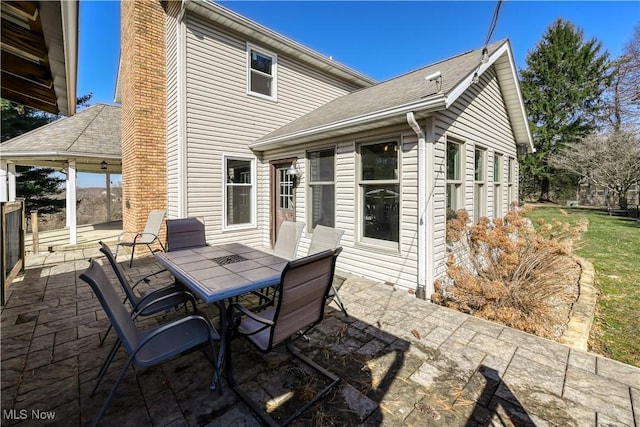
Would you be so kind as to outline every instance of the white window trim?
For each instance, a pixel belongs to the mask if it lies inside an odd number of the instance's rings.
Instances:
[[[456,191],[456,207],[452,210],[466,209],[465,204],[465,187],[466,165],[466,148],[465,141],[456,137],[447,136],[446,138],[444,154],[445,154],[445,197],[446,195],[447,187],[451,184],[455,185],[458,191]],[[460,162],[460,179],[456,180],[451,180],[447,178],[447,173],[446,166],[448,161],[447,156],[447,146],[450,142],[459,146]],[[447,205],[447,200],[445,200],[445,208]]]
[[[356,141],[357,154],[356,161],[356,184],[357,210],[356,208],[358,234],[357,241],[358,246],[366,247],[376,249],[381,249],[398,253],[400,252],[400,246],[402,238],[402,191],[403,187],[402,182],[402,151],[403,141],[402,136],[395,136],[385,137],[383,136],[377,137],[373,140],[368,140]],[[398,242],[389,241],[367,237],[364,236],[364,216],[362,211],[363,207],[363,196],[362,188],[363,184],[371,183],[384,184],[397,184],[399,191],[399,205]],[[381,144],[386,142],[395,142],[398,147],[397,165],[398,167],[398,175],[397,179],[383,180],[362,180],[361,146]]]
[[[223,224],[222,231],[238,230],[255,228],[257,223],[257,164],[255,156],[250,156],[223,154],[222,159],[222,170],[223,174],[222,181],[223,191],[222,204]],[[227,203],[227,160],[238,160],[249,161],[251,165],[251,219],[250,223],[239,224],[237,225],[233,224],[229,225],[228,222],[226,205]]]
[[[474,222],[478,223],[480,218],[487,215],[487,209],[488,205],[487,200],[487,174],[488,170],[487,165],[487,157],[488,150],[484,147],[478,145],[474,147]],[[481,151],[481,159],[482,165],[481,176],[479,180],[475,178],[475,155],[476,151]],[[480,187],[479,194],[481,203],[479,207],[478,218],[475,218],[478,192],[477,191],[478,187]]]
[[[337,219],[337,184],[336,180],[337,172],[337,148],[336,144],[331,146],[321,147],[306,150],[305,155],[305,170],[308,171],[308,176],[306,180],[306,203],[308,207],[307,212],[307,225],[308,233],[313,233],[312,222],[313,224],[312,188],[315,185],[333,185],[334,189],[334,227],[336,227]],[[334,157],[334,176],[333,181],[316,181],[312,183],[311,178],[311,167],[308,155],[311,152],[326,151],[333,149]]]
[[[515,200],[517,196],[514,192],[514,181],[516,162],[517,160],[511,156],[507,156],[507,198],[509,199],[507,202],[507,211],[511,211],[513,208],[512,204]]]
[[[493,165],[493,189],[494,187],[493,196],[493,210],[494,218],[498,218],[502,217],[504,213],[503,202],[504,196],[503,192],[504,170],[504,154],[495,151],[493,157],[494,158]],[[496,182],[496,176],[497,175],[498,179]]]
[[[277,54],[249,43],[246,43],[246,57],[245,61],[246,69],[246,91],[247,95],[253,96],[275,102],[277,102],[278,82],[278,59]],[[272,58],[273,73],[272,78],[272,95],[270,96],[257,92],[251,91],[251,51],[253,50]]]

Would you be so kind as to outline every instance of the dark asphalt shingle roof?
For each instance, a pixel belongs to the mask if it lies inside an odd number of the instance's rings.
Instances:
[[[38,153],[50,153],[76,155],[95,156],[121,157],[121,110],[120,106],[102,104],[96,104],[85,109],[72,116],[63,118],[31,131],[0,144],[0,155]]]
[[[423,100],[435,95],[446,95],[451,91],[464,79],[475,72],[480,64],[482,47],[432,64],[400,76],[337,98],[259,139],[258,143],[294,133],[356,118]],[[442,75],[442,83],[441,90],[437,93],[435,82],[426,80],[425,77],[439,70]],[[501,40],[488,46],[489,56],[507,41]]]

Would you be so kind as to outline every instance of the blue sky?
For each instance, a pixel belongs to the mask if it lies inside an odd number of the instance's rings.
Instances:
[[[439,2],[417,1],[402,2],[398,1],[353,2],[335,1],[316,2],[270,1],[224,1],[222,5],[300,43],[379,81],[388,79],[428,64],[483,45],[496,4],[496,1],[459,1]],[[635,26],[640,25],[640,1],[512,1],[503,1],[497,25],[490,41],[510,38],[517,68],[524,68],[527,53],[535,49],[546,29],[558,18],[567,19],[583,31],[585,40],[596,37],[613,58],[619,56],[632,35]],[[78,95],[93,92],[92,103],[113,103],[119,53],[119,1],[80,1]],[[104,176],[92,174],[78,174],[79,185],[83,187],[104,186]]]

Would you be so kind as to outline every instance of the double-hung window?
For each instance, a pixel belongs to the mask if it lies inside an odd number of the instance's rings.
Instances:
[[[389,141],[380,143],[367,143],[359,146],[359,192],[361,239],[362,243],[369,243],[391,248],[396,248],[399,240],[400,194],[399,165],[399,145],[397,141]]]
[[[255,192],[255,160],[251,158],[224,156],[225,183],[224,190],[224,220],[225,228],[239,228],[255,225],[255,205],[256,201]]]
[[[262,49],[260,49],[248,44],[247,47],[247,93],[275,101],[277,100],[277,55]]]
[[[486,216],[486,149],[475,147],[474,164],[474,222],[478,222],[481,217]]]
[[[335,148],[307,151],[308,171],[309,221],[312,229],[318,224],[330,227],[335,227]]]
[[[503,207],[502,180],[503,163],[503,158],[502,154],[496,153],[494,154],[493,171],[493,182],[494,186],[493,199],[493,218],[498,218],[502,217]]]
[[[446,143],[446,207],[448,211],[455,211],[463,207],[462,196],[462,176],[463,155],[462,151],[463,145],[450,139],[448,139]]]

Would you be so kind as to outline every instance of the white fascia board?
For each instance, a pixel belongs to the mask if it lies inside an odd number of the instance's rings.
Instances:
[[[486,63],[480,63],[479,68],[474,69],[474,71],[462,80],[449,92],[449,96],[447,98],[447,103],[446,108],[448,108],[471,86],[475,72],[480,76],[489,68],[493,65],[495,61],[499,58],[506,52],[508,52],[508,43],[505,43],[491,55]]]
[[[249,144],[249,148],[259,151],[263,151],[272,148],[277,145],[291,145],[296,143],[298,139],[326,133],[375,122],[381,121],[398,115],[404,121],[407,112],[413,112],[432,111],[444,108],[446,104],[446,99],[442,94],[419,102],[415,102],[348,119],[343,121],[333,123],[292,133],[262,141]]]
[[[535,151],[528,124],[527,116],[525,110],[514,60],[511,51],[509,42],[508,41],[503,44],[491,55],[486,63],[481,63],[479,67],[471,74],[461,81],[448,93],[446,109],[448,108],[466,91],[473,82],[473,77],[476,71],[479,77],[496,62],[500,58],[505,54],[510,64],[511,78],[514,90],[518,98],[518,102],[517,109],[519,113],[519,117],[514,118],[521,121],[521,128],[525,130],[522,134],[528,145],[532,153]],[[509,112],[514,109],[507,107]]]
[[[83,152],[66,152],[68,151],[61,152],[57,151],[39,152],[30,151],[28,152],[4,152],[0,151],[3,159],[18,159],[41,158],[52,160],[58,160],[77,159],[81,158],[86,159],[107,159],[120,160],[121,156],[109,154],[92,153],[90,156]]]
[[[526,111],[524,106],[524,102],[522,98],[522,94],[520,89],[519,80],[516,70],[515,62],[512,55],[511,49],[507,49],[507,56],[509,61],[511,65],[511,75],[515,89],[518,99],[518,106],[522,121],[522,128],[524,129],[526,142],[528,143],[529,148],[532,153],[536,151],[533,143],[533,139],[531,135]]]
[[[61,9],[62,26],[65,62],[67,85],[67,92],[68,116],[72,116],[76,111],[77,92],[78,48],[78,34],[79,30],[78,21],[78,1],[61,1],[60,5]]]

